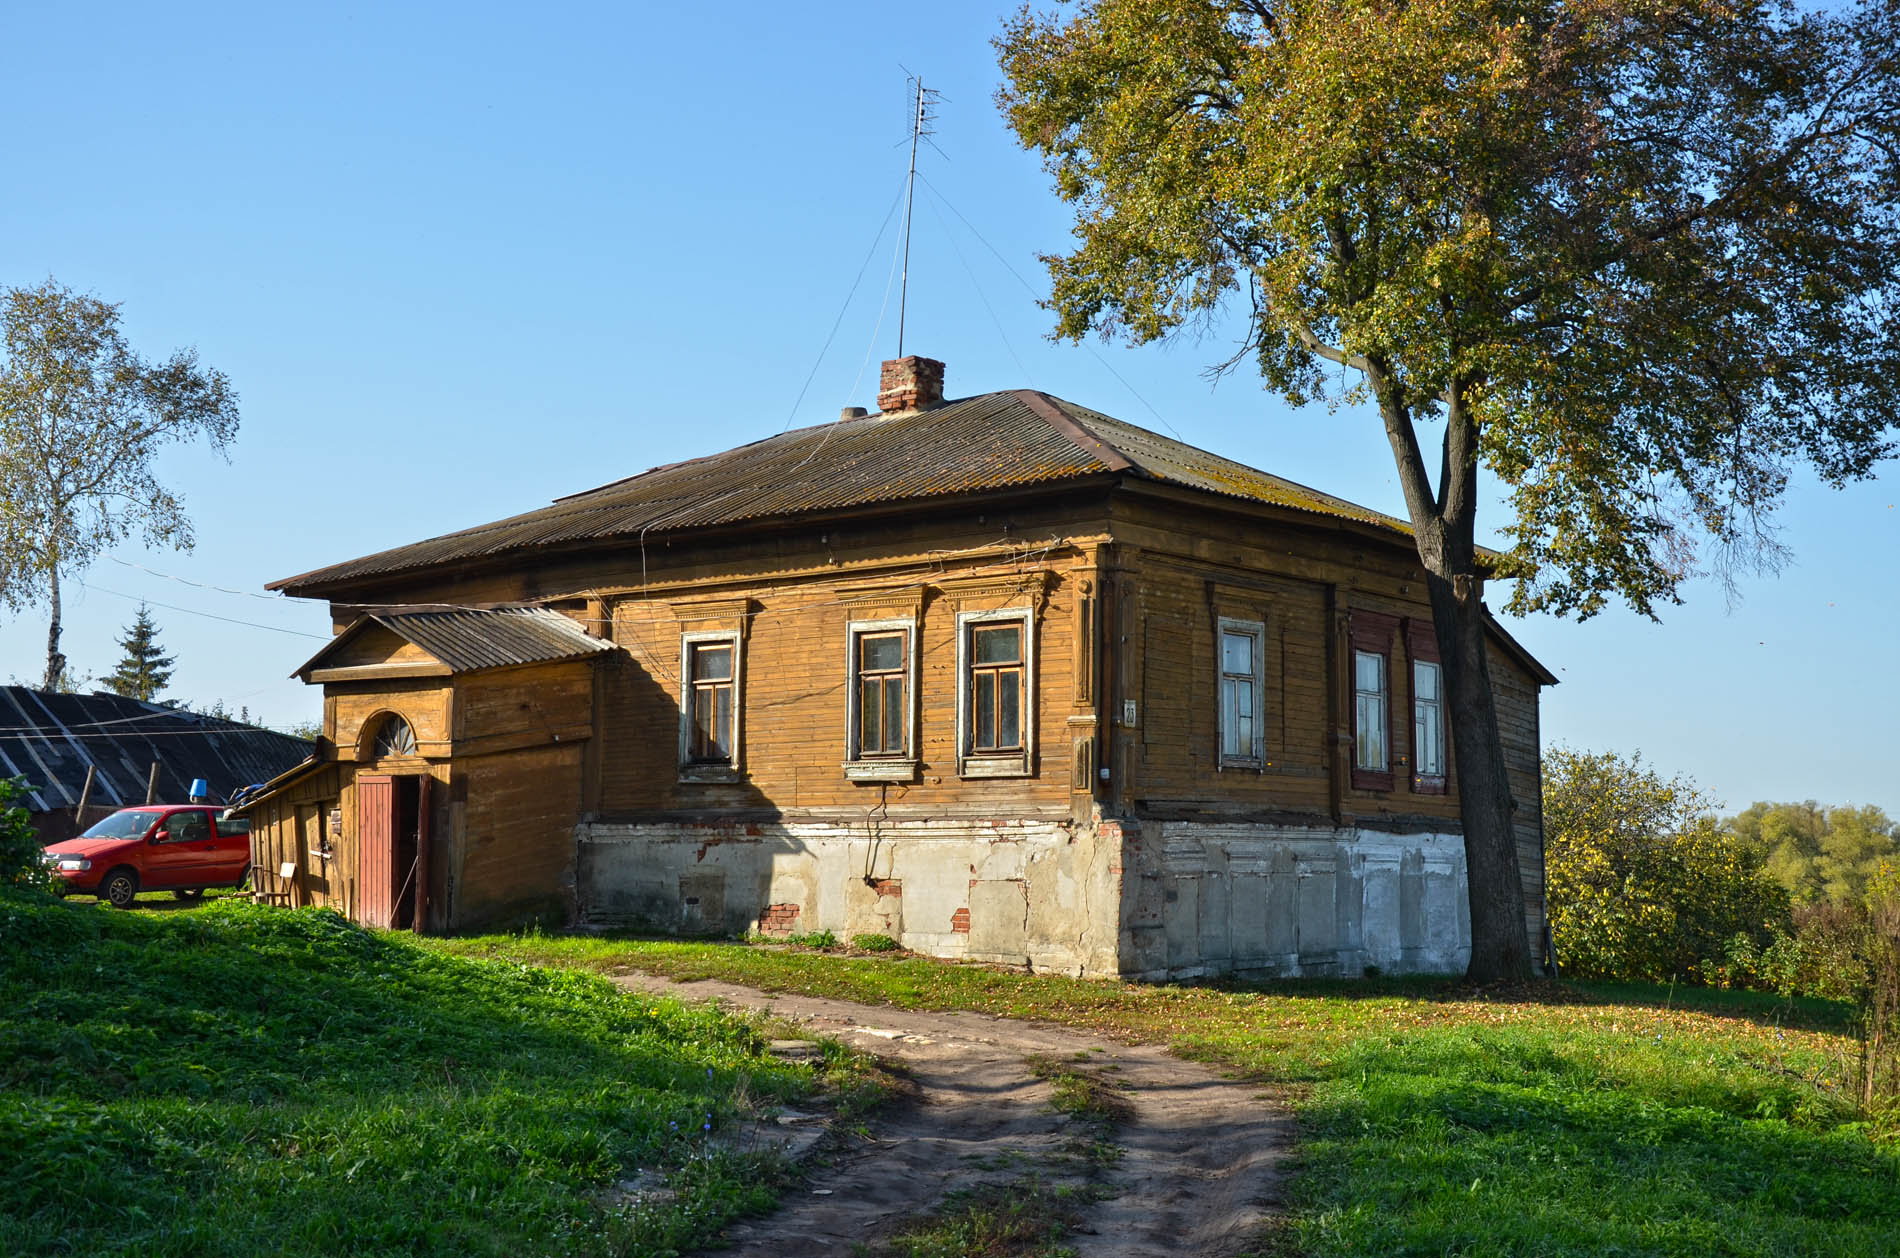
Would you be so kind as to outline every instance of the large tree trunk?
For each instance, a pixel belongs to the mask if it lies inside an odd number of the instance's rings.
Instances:
[[[67,661],[59,649],[62,630],[61,619],[61,596],[56,563],[50,574],[50,621],[47,642],[47,660],[43,688],[49,692],[58,690],[64,675]]]
[[[1464,835],[1472,941],[1468,977],[1475,981],[1529,978],[1532,966],[1512,816],[1514,810],[1487,660],[1486,621],[1475,537],[1479,433],[1465,399],[1471,381],[1455,380],[1444,394],[1446,428],[1439,486],[1435,494],[1423,462],[1411,416],[1387,362],[1375,354],[1359,360],[1373,385],[1396,462],[1427,584],[1447,690],[1455,781]]]
[[[1481,580],[1468,574],[1452,577],[1427,570],[1427,582],[1447,688],[1454,768],[1465,844],[1472,940],[1468,977],[1477,981],[1529,978],[1532,968],[1513,818],[1515,807],[1506,770],[1493,689],[1488,667]]]

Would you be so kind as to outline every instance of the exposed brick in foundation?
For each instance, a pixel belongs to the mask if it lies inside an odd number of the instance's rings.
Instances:
[[[970,933],[970,910],[966,908],[960,908],[954,912],[951,921],[952,931],[956,933]]]
[[[794,903],[768,905],[760,917],[759,928],[763,934],[789,934],[794,931],[801,907]]]
[[[893,879],[880,879],[873,882],[873,890],[878,897],[902,897],[902,887],[901,880]]]

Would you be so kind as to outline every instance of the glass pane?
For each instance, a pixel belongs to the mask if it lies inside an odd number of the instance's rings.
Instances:
[[[1017,625],[1000,625],[996,626],[979,626],[974,631],[976,663],[1015,663],[1021,661],[1021,627]]]
[[[905,688],[901,678],[889,678],[883,684],[884,716],[883,722],[884,740],[881,749],[888,753],[901,753],[903,749],[905,723],[903,710]]]
[[[1222,636],[1222,671],[1226,673],[1251,676],[1254,672],[1253,658],[1255,641],[1252,634],[1224,632]]]
[[[1237,725],[1238,721],[1238,693],[1243,683],[1224,678],[1221,683],[1221,748],[1223,756],[1233,756],[1243,754],[1238,749]]]
[[[1383,659],[1378,655],[1366,652],[1355,652],[1355,689],[1362,692],[1375,692],[1383,690]]]
[[[731,752],[732,712],[732,691],[730,687],[718,687],[715,692],[716,698],[716,724],[714,732],[714,752],[718,759],[730,759]]]
[[[1375,695],[1361,695],[1357,698],[1356,763],[1360,769],[1383,770],[1387,767],[1384,739],[1385,727],[1385,710],[1382,698]]]
[[[899,634],[882,634],[874,636],[866,636],[860,639],[860,668],[865,671],[886,671],[900,669],[903,665],[903,636]]]
[[[1442,776],[1442,755],[1440,747],[1440,730],[1439,709],[1434,705],[1419,705],[1415,723],[1416,759],[1416,772],[1422,776]]]
[[[973,747],[980,749],[992,749],[996,747],[996,675],[986,672],[975,675],[973,700],[974,736]]]
[[[1439,667],[1436,663],[1418,662],[1414,664],[1414,676],[1415,694],[1420,700],[1431,701],[1438,699]]]
[[[729,680],[732,676],[732,648],[728,646],[695,646],[693,650],[693,676],[695,680]]]
[[[997,677],[998,702],[998,747],[1013,748],[1021,744],[1020,730],[1021,714],[1020,708],[1021,674],[1016,672],[1004,672]]]
[[[883,741],[882,725],[883,709],[880,697],[881,683],[879,679],[873,678],[862,681],[860,699],[860,745],[862,751],[873,751],[881,749]]]
[[[692,752],[697,759],[709,755],[713,746],[714,696],[711,689],[697,689],[694,696],[694,718]]]

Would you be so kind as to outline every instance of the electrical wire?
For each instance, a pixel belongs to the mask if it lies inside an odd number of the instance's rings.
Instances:
[[[76,579],[81,588],[183,613],[234,624],[290,635],[329,641],[330,636],[234,618],[158,601],[112,589]]]

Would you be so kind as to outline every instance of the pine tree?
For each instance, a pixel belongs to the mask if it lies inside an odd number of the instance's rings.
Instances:
[[[103,680],[106,687],[119,695],[145,701],[154,701],[172,676],[174,658],[163,654],[156,640],[156,627],[147,608],[142,604],[137,616],[120,641],[125,653],[114,672]]]

